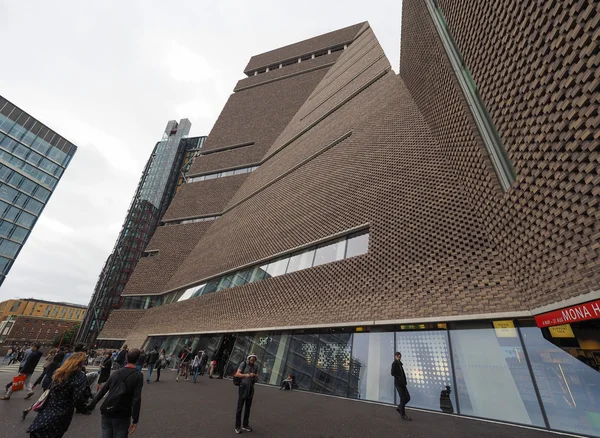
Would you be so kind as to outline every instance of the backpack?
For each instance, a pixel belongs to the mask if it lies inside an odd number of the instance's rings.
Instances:
[[[236,377],[234,374],[233,380],[233,384],[236,386],[240,386],[242,379],[241,377]],[[238,370],[241,370],[242,374],[245,370],[246,366],[246,362],[244,361],[238,366]],[[237,375],[237,371],[236,369],[236,373]]]
[[[102,414],[110,414],[117,411],[120,405],[123,398],[127,393],[127,386],[125,382],[129,377],[137,372],[135,369],[134,371],[130,373],[116,385],[110,389],[108,395],[105,400],[101,406],[101,410]]]

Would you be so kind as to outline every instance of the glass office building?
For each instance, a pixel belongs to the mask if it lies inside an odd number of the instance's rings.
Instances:
[[[77,149],[74,145],[4,98],[0,96],[0,253],[0,286],[4,281],[20,251]]]
[[[192,124],[186,119],[182,119],[178,123],[173,120],[168,122],[162,138],[155,146],[143,172],[122,228],[114,247],[106,262],[98,280],[85,317],[77,337],[78,342],[93,344],[111,311],[120,307],[122,303],[121,295],[139,259],[144,255],[144,251],[178,187],[185,172],[202,146],[205,137],[187,138]]]

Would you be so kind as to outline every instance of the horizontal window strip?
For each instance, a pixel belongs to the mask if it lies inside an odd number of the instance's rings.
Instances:
[[[278,256],[225,273],[207,280],[198,285],[175,291],[162,295],[140,296],[131,296],[126,298],[121,309],[145,309],[175,302],[182,301],[199,296],[271,278],[365,254],[368,252],[369,242],[369,229],[362,228],[358,231],[354,230],[325,241],[294,251],[282,256]]]
[[[240,87],[234,89],[234,92],[239,92],[260,86],[268,84],[274,82],[287,79],[307,73],[315,71],[333,66],[335,62],[325,64],[321,65],[310,68],[293,73],[266,80],[249,85]]]
[[[246,147],[253,146],[255,142],[251,141],[253,142],[248,142],[237,144],[225,146],[213,149],[207,150],[202,149],[200,156],[231,150]]]
[[[187,183],[202,181],[219,178],[242,174],[250,173],[256,170],[259,166],[257,165],[255,166],[246,167],[242,168],[238,168],[205,174],[196,176],[188,177],[187,179]]]
[[[219,218],[222,215],[213,215],[211,216],[206,216],[191,218],[182,219],[178,219],[167,221],[165,221],[165,226],[188,224],[200,222],[213,221]]]
[[[293,172],[312,160],[333,147],[350,137],[352,135],[352,131],[349,131],[338,138],[301,162],[279,176],[273,179],[265,184],[261,187],[234,204],[224,210],[223,213],[225,213],[229,211],[259,193],[266,189],[277,182]]]

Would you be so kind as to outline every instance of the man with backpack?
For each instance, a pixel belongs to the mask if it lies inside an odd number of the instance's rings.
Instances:
[[[136,364],[140,356],[140,349],[133,349],[127,352],[127,365],[111,374],[108,380],[102,388],[96,395],[88,407],[89,410],[93,409],[98,402],[109,392],[100,409],[102,416],[102,438],[124,438],[133,433],[136,429],[139,418],[141,403],[141,394],[143,386],[143,374],[136,369]]]
[[[257,355],[251,353],[244,362],[240,363],[234,377],[234,383],[238,388],[238,400],[236,414],[235,432],[239,435],[242,431],[251,432],[252,429],[249,425],[249,418],[254,392],[254,385],[258,376],[258,367],[256,364]],[[245,405],[244,415],[242,424],[242,411]]]

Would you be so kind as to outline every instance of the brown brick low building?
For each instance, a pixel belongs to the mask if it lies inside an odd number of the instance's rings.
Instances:
[[[397,404],[389,371],[394,351],[401,351],[414,407],[600,437],[600,300],[599,152],[600,55],[598,51],[599,6],[588,2],[482,2],[449,0],[404,0],[400,75],[395,74],[368,23],[362,23],[253,57],[189,171],[190,181],[177,193],[149,247],[157,255],[142,259],[124,291],[124,306],[112,314],[99,337],[107,343],[166,348],[168,354],[179,352],[184,345],[208,351],[219,363],[219,372],[229,375],[250,351],[258,355],[262,382],[277,385],[291,372],[302,390]]]
[[[60,336],[74,326],[81,323],[79,321],[65,320],[27,316],[9,316],[7,320],[11,323],[10,328],[3,336],[3,340],[2,344],[4,347],[16,344],[23,345],[38,342],[43,345],[50,345],[55,338]]]

